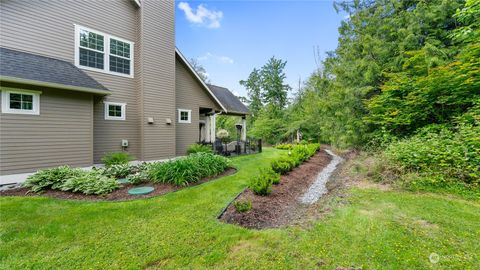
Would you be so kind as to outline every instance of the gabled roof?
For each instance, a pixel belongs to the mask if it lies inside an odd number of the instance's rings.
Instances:
[[[213,85],[205,83],[183,55],[176,47],[176,53],[182,61],[194,75],[199,82],[215,101],[218,103],[225,113],[237,114],[244,115],[249,113],[248,108],[234,95],[226,88]]]
[[[108,94],[112,93],[108,89],[71,63],[56,59],[10,49],[4,48],[0,48],[0,81],[19,83],[56,88],[78,91],[100,94]]]
[[[245,114],[249,114],[249,111],[247,107],[230,91],[226,88],[210,84],[206,84],[211,90],[216,97],[226,108],[228,112],[228,113],[235,114],[239,114],[243,115]]]

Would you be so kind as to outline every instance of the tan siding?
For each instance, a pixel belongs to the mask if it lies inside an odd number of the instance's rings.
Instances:
[[[1,1],[0,12],[1,33],[0,46],[56,58],[74,63],[75,42],[74,31],[74,24],[80,25],[135,42],[135,56],[137,56],[139,44],[138,35],[139,11],[130,0],[121,0],[117,1]],[[104,100],[127,103],[127,121],[104,121],[104,107],[103,100],[95,99],[94,135],[94,159],[97,163],[105,152],[117,151],[121,150],[120,143],[121,139],[128,139],[130,144],[128,151],[138,157],[140,153],[141,146],[139,124],[140,112],[138,106],[138,92],[136,88],[136,78],[129,78],[92,71],[84,71],[113,92]]]
[[[174,120],[175,114],[175,48],[174,15],[175,1],[142,1],[142,7],[140,8],[141,42],[140,55],[141,59],[140,70],[141,77],[140,90],[141,96],[140,105],[143,109],[143,114],[140,120],[143,143],[143,151],[142,156],[144,160],[151,160],[172,157],[175,155],[175,129],[174,125],[166,125],[166,118]],[[148,124],[146,120],[149,117],[154,117],[155,124]]]
[[[135,42],[134,54],[135,58],[134,69],[134,79],[88,70],[84,71],[113,92],[107,97],[95,96],[93,102],[93,121],[90,121],[90,134],[84,134],[93,138],[93,161],[98,162],[104,153],[121,150],[120,143],[121,139],[128,139],[130,144],[128,151],[139,159],[148,160],[171,157],[175,155],[175,45],[174,22],[175,1],[142,1],[142,7],[137,9],[130,0],[116,1],[1,1],[0,11],[1,33],[0,46],[56,58],[74,63],[75,46],[74,23]],[[126,121],[112,121],[104,120],[104,101],[127,103]],[[61,144],[69,144],[63,138],[75,134],[76,126],[67,125],[71,131],[60,134],[44,132],[46,139],[39,139],[40,142],[51,147],[53,139]],[[50,109],[59,113],[49,119],[36,119],[32,124],[42,123],[46,128],[62,118],[61,113],[65,104],[57,104]],[[146,119],[153,116],[156,124],[148,125]],[[173,125],[165,125],[167,118],[172,119]],[[77,120],[83,125],[87,125],[89,120]],[[52,166],[51,161],[43,161],[44,166]],[[30,156],[36,156],[38,152],[34,149]],[[15,130],[23,127],[10,127]],[[71,92],[73,97],[78,93]],[[64,153],[59,153],[60,158]]]
[[[30,89],[42,91],[40,98],[40,115],[0,114],[0,175],[29,172],[48,167],[52,167],[67,164],[73,166],[88,166],[92,164],[93,158],[92,141],[93,103],[91,94],[41,88],[34,88],[23,86],[22,89]],[[11,85],[1,84],[7,86],[19,87],[19,85]]]
[[[177,57],[176,62],[176,114],[175,118],[176,132],[176,155],[185,155],[188,146],[198,141],[199,137],[199,108],[211,108],[216,110],[220,109],[200,83],[182,62]],[[185,109],[192,110],[192,119],[191,123],[178,123],[178,109]]]

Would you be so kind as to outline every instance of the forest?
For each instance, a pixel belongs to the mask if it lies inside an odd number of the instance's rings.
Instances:
[[[340,149],[358,149],[365,153],[363,164],[358,168],[379,181],[396,181],[414,190],[440,190],[479,198],[480,167],[480,0],[433,0],[429,1],[409,0],[356,0],[335,3],[334,8],[350,15],[342,23],[339,29],[338,47],[323,59],[317,59],[318,67],[304,83],[295,91],[285,83],[286,75],[284,71],[287,61],[273,57],[262,67],[253,69],[248,78],[239,82],[248,90],[247,100],[251,114],[249,121],[249,135],[272,145],[297,140],[297,131],[301,136],[301,140],[328,144]],[[218,126],[226,127],[232,119],[220,118]]]

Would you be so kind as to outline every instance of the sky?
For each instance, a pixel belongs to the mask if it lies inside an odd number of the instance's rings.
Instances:
[[[187,59],[195,58],[206,70],[211,83],[229,88],[236,95],[246,96],[246,90],[238,82],[247,79],[253,68],[260,68],[273,56],[287,61],[285,71],[287,77],[286,81],[295,91],[298,87],[299,79],[304,80],[316,69],[317,65],[315,60],[314,49],[319,51],[322,58],[326,56],[326,52],[334,50],[337,46],[338,34],[337,30],[341,22],[345,18],[345,14],[338,14],[333,7],[333,1],[312,0],[290,1],[226,1],[197,0],[193,1],[180,1],[176,0],[176,45]]]

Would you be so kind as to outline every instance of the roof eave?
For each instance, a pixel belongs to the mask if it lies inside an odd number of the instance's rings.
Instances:
[[[233,115],[250,115],[250,112],[243,112],[229,111],[228,114]]]
[[[39,86],[48,87],[52,88],[63,89],[82,92],[91,93],[93,94],[108,95],[112,93],[108,90],[106,90],[84,87],[76,86],[60,84],[35,80],[26,79],[14,77],[6,76],[0,76],[0,81],[5,82],[25,84]]]
[[[225,107],[217,98],[206,84],[200,77],[198,74],[190,64],[188,61],[178,49],[179,48],[175,48],[175,52],[179,55],[180,58],[194,75],[201,84],[207,91],[211,96],[220,106],[224,111],[225,113],[229,113],[227,109]]]

